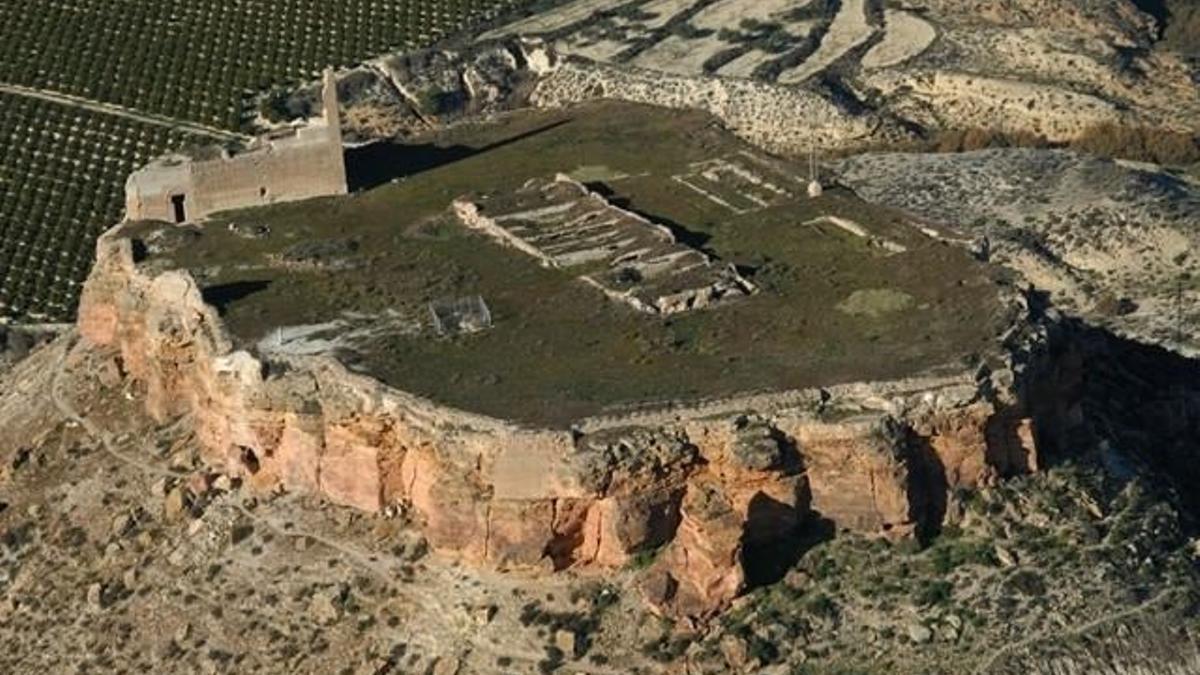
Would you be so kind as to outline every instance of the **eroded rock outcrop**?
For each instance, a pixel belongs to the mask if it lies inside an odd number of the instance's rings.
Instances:
[[[525,569],[610,568],[628,565],[635,556],[661,549],[646,576],[647,595],[666,613],[700,617],[722,608],[746,586],[742,559],[747,546],[788,537],[817,517],[860,532],[902,537],[942,517],[936,506],[950,488],[986,484],[998,476],[1036,468],[1034,409],[1017,395],[1009,370],[986,375],[960,371],[899,381],[757,395],[579,421],[570,429],[537,429],[445,407],[352,373],[329,357],[289,357],[267,363],[233,347],[217,315],[187,272],[157,270],[135,263],[133,242],[119,227],[100,239],[97,264],[84,292],[79,322],[82,335],[98,348],[110,350],[125,372],[144,388],[146,409],[160,421],[187,414],[206,462],[257,490],[308,493],[371,513],[395,506],[414,515],[434,549],[480,564]]]

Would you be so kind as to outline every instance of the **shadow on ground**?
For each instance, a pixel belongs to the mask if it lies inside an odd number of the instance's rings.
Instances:
[[[359,147],[349,148],[344,153],[349,190],[353,192],[372,189],[396,179],[414,175],[456,162],[534,137],[568,123],[571,119],[563,119],[480,148],[459,145],[441,146],[433,143],[409,144],[382,141]]]
[[[253,294],[266,290],[270,286],[271,282],[267,280],[256,280],[254,281],[245,281],[216,285],[202,289],[202,297],[205,303],[214,306],[220,315],[224,315],[230,305]]]

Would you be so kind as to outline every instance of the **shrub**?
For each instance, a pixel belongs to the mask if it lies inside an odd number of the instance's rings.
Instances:
[[[1191,134],[1159,128],[1124,126],[1111,123],[1101,123],[1087,128],[1072,144],[1072,148],[1095,155],[1168,165],[1180,165],[1200,162],[1200,138]]]

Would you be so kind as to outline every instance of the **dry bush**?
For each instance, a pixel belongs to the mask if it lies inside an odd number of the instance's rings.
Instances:
[[[1024,131],[1010,132],[976,127],[963,130],[946,130],[941,132],[930,141],[928,149],[937,152],[964,152],[991,148],[1024,147],[1044,148],[1050,145],[1043,136]]]
[[[1162,43],[1166,47],[1189,55],[1200,55],[1200,3],[1195,0],[1175,0],[1168,3],[1169,16]]]
[[[1200,162],[1200,139],[1191,134],[1158,128],[1123,126],[1111,123],[1101,123],[1088,128],[1071,144],[1074,149],[1096,155],[1169,165],[1181,165]]]

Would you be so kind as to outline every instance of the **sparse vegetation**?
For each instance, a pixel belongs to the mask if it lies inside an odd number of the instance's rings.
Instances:
[[[1089,128],[1071,145],[1074,149],[1102,156],[1149,162],[1171,166],[1179,166],[1200,162],[1200,137],[1193,134],[1155,128],[1122,126],[1114,124],[1101,124]]]
[[[800,386],[852,377],[893,377],[983,346],[1004,315],[990,310],[997,293],[985,271],[973,266],[967,253],[934,245],[887,211],[879,210],[845,192],[831,190],[820,200],[796,199],[739,215],[722,206],[681,192],[673,178],[694,162],[740,151],[745,146],[706,125],[709,118],[617,104],[596,104],[573,112],[569,123],[558,125],[559,114],[527,113],[498,128],[462,128],[445,135],[443,142],[477,147],[533,130],[549,128],[487,152],[452,162],[347,200],[318,200],[220,216],[205,226],[196,240],[157,255],[164,262],[194,271],[210,298],[224,297],[224,321],[246,345],[259,341],[278,326],[319,325],[353,311],[366,316],[397,315],[414,329],[378,336],[346,350],[353,366],[410,390],[462,408],[539,423],[564,424],[612,405]],[[572,168],[581,156],[636,178],[613,183],[621,204],[665,220],[720,260],[742,266],[753,277],[759,265],[770,272],[762,292],[714,309],[660,318],[630,310],[572,279],[572,273],[540,267],[527,256],[475,236],[445,212],[458,194],[511,191],[529,179]],[[427,314],[431,300],[480,295],[492,312],[493,326],[480,334],[433,340]],[[337,275],[276,263],[285,249],[309,253],[309,242],[344,241],[351,228],[358,249],[337,254]],[[891,298],[907,298],[904,311],[856,315],[833,310],[860,289],[886,289]],[[866,239],[834,227],[806,223],[827,214],[852,220],[879,237],[909,247],[903,255],[886,255]],[[250,240],[229,231],[228,222],[251,222],[273,234]],[[583,346],[590,359],[561,357]],[[715,186],[737,199],[736,186]],[[432,238],[428,223],[443,220]],[[704,134],[703,147],[688,135]]]

